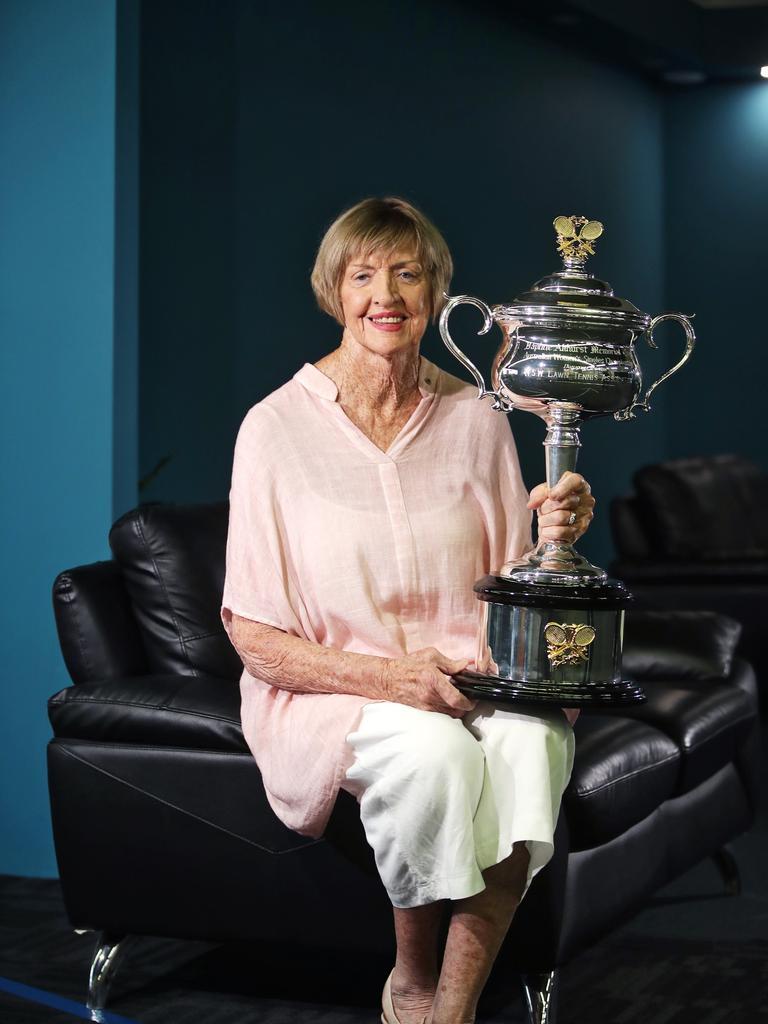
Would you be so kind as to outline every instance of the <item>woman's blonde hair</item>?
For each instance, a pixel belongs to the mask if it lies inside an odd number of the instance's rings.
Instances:
[[[431,291],[431,315],[434,320],[443,306],[453,270],[452,260],[446,243],[439,231],[422,213],[402,198],[389,197],[365,199],[340,215],[329,227],[319,247],[311,277],[312,287],[320,308],[344,325],[340,296],[340,287],[344,273],[351,259],[358,255],[364,258],[376,251],[392,252],[399,249],[412,249],[428,275]]]

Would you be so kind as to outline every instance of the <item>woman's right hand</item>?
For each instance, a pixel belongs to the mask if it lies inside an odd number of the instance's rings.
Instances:
[[[403,657],[394,659],[385,659],[382,675],[382,683],[386,700],[405,704],[419,709],[443,713],[455,718],[461,718],[478,703],[464,696],[451,682],[449,676],[462,670],[470,663],[467,659],[450,659],[433,647],[428,647]]]

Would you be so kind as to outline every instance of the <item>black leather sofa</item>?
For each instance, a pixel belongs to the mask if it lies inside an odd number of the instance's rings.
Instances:
[[[707,609],[721,612],[737,620],[743,627],[739,653],[754,666],[759,681],[768,680],[768,648],[764,642],[765,616],[768,598],[768,475],[744,457],[730,454],[673,460],[639,469],[634,476],[634,494],[614,499],[609,510],[617,558],[610,568],[612,574],[629,584],[638,608],[667,609]],[[768,693],[760,699],[768,707]]]
[[[306,839],[286,829],[272,813],[238,723],[240,663],[219,622],[227,523],[227,504],[191,506],[146,505],[122,517],[109,533],[114,559],[74,568],[58,575],[52,593],[62,651],[74,684],[51,697],[49,709],[54,732],[48,751],[54,837],[67,912],[74,928],[98,933],[87,994],[90,1007],[103,1007],[127,935],[147,935],[194,939],[268,941],[272,947],[339,950],[354,936],[355,950],[388,957],[393,951],[391,910],[367,846],[354,799],[342,792],[323,840]],[[725,844],[749,827],[754,815],[758,741],[755,677],[749,664],[733,657],[739,625],[710,613],[632,614],[627,619],[625,668],[646,687],[648,703],[628,713],[583,713],[576,726],[576,762],[558,824],[555,857],[537,878],[513,923],[494,970],[521,973],[531,1022],[554,1023],[558,969],[642,906],[653,892],[703,858],[715,857],[731,890],[738,888],[737,872]]]

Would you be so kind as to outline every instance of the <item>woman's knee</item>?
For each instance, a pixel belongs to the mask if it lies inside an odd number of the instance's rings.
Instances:
[[[511,854],[498,863],[486,869],[483,874],[487,881],[492,880],[502,887],[512,897],[518,902],[521,900],[526,888],[530,861],[530,853],[525,841],[514,842]]]
[[[573,744],[573,729],[563,713],[559,709],[550,713],[528,715],[523,718],[517,714],[505,715],[496,713],[477,726],[483,744],[503,748],[508,745],[517,750],[528,744],[539,744],[552,753]]]
[[[461,721],[439,713],[425,712],[428,717],[420,729],[414,729],[404,738],[403,751],[404,760],[423,777],[430,776],[448,780],[481,778],[484,771],[484,756],[481,744],[462,726]]]
[[[448,799],[467,800],[474,803],[479,799],[484,777],[485,759],[482,748],[475,738],[462,726],[461,721],[439,713],[407,709],[415,713],[402,716],[401,728],[394,740],[389,753],[386,776],[395,790],[407,791],[413,788],[418,790],[423,805],[432,806]]]
[[[347,784],[354,787],[366,811],[382,802],[389,804],[393,802],[434,815],[436,807],[442,808],[441,814],[473,813],[481,794],[485,773],[485,757],[481,746],[460,721],[439,713],[423,711],[402,705],[389,707],[377,706],[378,729],[355,738],[356,760],[347,772]]]

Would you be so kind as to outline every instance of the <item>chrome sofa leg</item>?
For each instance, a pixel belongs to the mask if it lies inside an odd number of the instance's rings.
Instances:
[[[734,856],[728,846],[722,846],[712,857],[723,881],[726,893],[731,896],[737,896],[741,894],[741,883],[740,874],[737,862]]]
[[[559,980],[558,972],[556,971],[522,974],[521,978],[529,1024],[556,1024],[558,984]]]
[[[96,944],[90,967],[87,999],[86,1004],[88,1009],[97,1011],[105,1008],[111,985],[118,965],[124,954],[128,937],[107,932],[100,932],[97,937]]]

